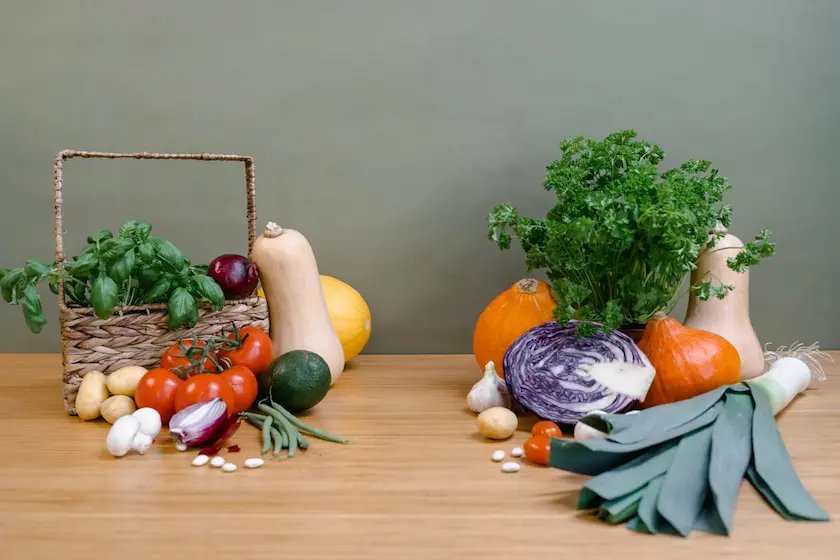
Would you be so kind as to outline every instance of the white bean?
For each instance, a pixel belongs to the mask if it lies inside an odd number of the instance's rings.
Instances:
[[[236,464],[230,463],[226,463],[222,466],[222,470],[225,472],[231,472],[235,471],[237,468]]]
[[[179,451],[181,452],[185,452],[188,448],[189,447],[185,444],[180,442],[176,442],[175,444],[175,448]]]
[[[219,456],[214,456],[210,462],[211,466],[216,467],[218,468],[223,466],[225,464],[225,460],[223,457]]]
[[[261,458],[249,458],[244,461],[244,466],[248,468],[259,468],[264,464],[264,460]]]
[[[503,460],[505,456],[505,452],[502,450],[496,450],[492,455],[491,459],[495,462],[500,462]]]
[[[524,452],[522,448],[520,447],[514,447],[511,451],[511,457],[513,457],[518,458],[523,456]]]
[[[521,467],[519,463],[513,462],[505,462],[501,467],[502,472],[509,473],[514,473],[519,471]]]
[[[196,456],[192,462],[193,467],[194,466],[202,466],[207,464],[210,460],[210,459],[207,455],[201,454],[197,456]]]

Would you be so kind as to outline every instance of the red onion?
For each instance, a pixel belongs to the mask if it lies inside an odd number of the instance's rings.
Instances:
[[[227,408],[221,397],[195,404],[187,407],[176,413],[169,421],[169,432],[177,442],[190,446],[199,446],[217,441],[221,435],[225,433],[228,428],[227,415]]]
[[[259,278],[257,267],[254,263],[244,256],[232,254],[225,254],[214,259],[208,266],[208,274],[221,288],[226,298],[231,299],[245,297],[253,293],[257,285]]]

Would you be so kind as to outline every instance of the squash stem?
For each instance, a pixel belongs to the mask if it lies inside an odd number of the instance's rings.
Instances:
[[[520,280],[517,284],[518,290],[522,293],[530,294],[534,294],[537,292],[538,284],[537,280],[533,278],[525,278]]]
[[[284,233],[284,229],[274,222],[268,222],[264,232],[264,236],[270,238],[276,238]]]

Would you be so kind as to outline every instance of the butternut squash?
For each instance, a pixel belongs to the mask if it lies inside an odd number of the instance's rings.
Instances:
[[[335,383],[343,372],[345,362],[343,349],[329,315],[316,260],[311,246],[306,238],[298,231],[283,228],[270,221],[263,232],[256,240],[250,257],[256,265],[265,294],[269,312],[270,332],[275,356],[280,356],[293,350],[305,350],[319,354],[330,368],[331,383]]]
[[[750,320],[749,311],[749,270],[739,274],[728,267],[727,259],[738,254],[743,247],[741,240],[729,233],[723,225],[718,224],[716,231],[727,232],[713,248],[706,247],[701,252],[697,262],[697,267],[691,274],[692,285],[709,278],[714,281],[735,287],[722,300],[712,296],[705,302],[694,295],[690,296],[685,319],[683,323],[685,327],[711,332],[723,337],[737,349],[741,361],[740,370],[740,380],[754,379],[765,371],[764,353]]]

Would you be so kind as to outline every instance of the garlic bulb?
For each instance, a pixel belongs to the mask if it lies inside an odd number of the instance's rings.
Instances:
[[[486,363],[483,378],[475,383],[467,395],[467,406],[472,412],[480,413],[492,407],[501,407],[510,408],[511,404],[511,398],[504,380],[498,376],[493,360]]]

